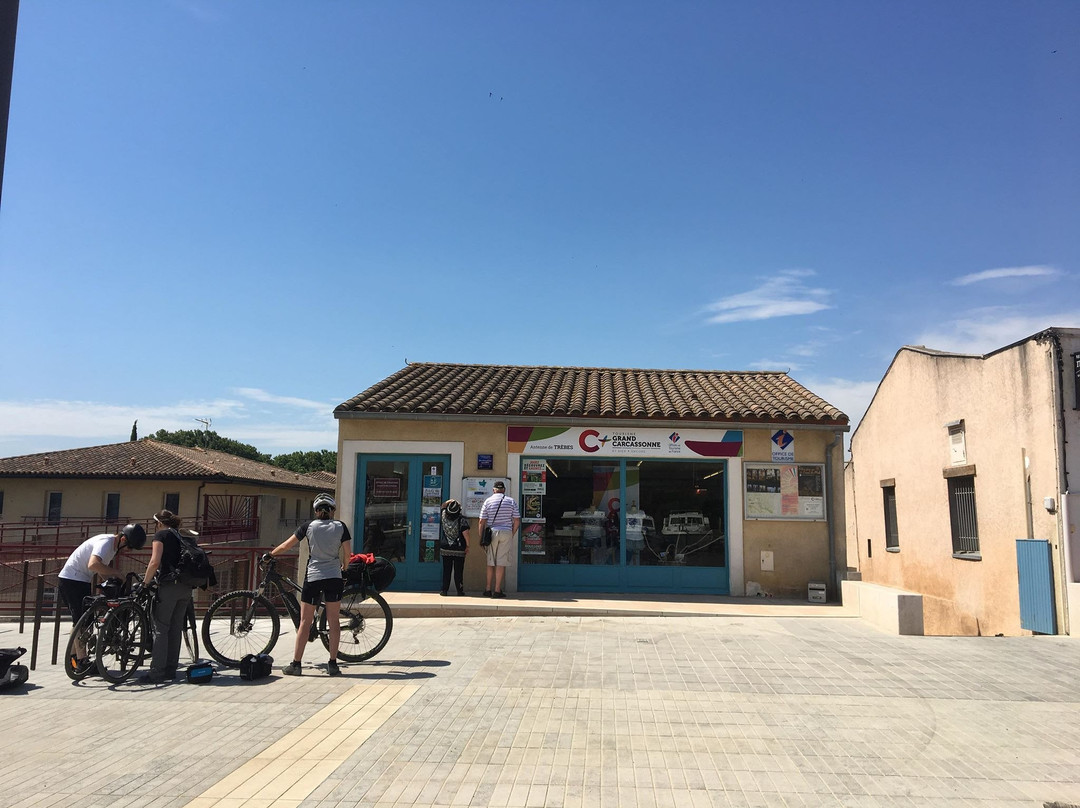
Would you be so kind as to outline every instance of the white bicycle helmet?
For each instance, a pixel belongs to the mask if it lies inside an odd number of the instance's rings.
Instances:
[[[331,510],[336,510],[336,503],[333,497],[327,493],[320,493],[313,502],[313,510],[317,511],[321,508],[328,508]]]

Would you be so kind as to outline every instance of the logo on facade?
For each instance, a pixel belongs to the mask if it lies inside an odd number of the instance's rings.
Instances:
[[[671,443],[678,443],[681,437],[677,431],[672,433],[667,437]]]
[[[599,451],[604,445],[610,441],[610,437],[600,437],[600,433],[595,430],[588,429],[582,432],[579,437],[579,445],[582,450],[590,453]],[[596,443],[587,442],[587,439],[594,439]]]

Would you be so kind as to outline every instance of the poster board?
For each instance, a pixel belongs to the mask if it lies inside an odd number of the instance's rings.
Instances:
[[[501,481],[506,487],[506,492],[509,496],[511,491],[510,479],[506,477],[467,477],[462,480],[463,512],[466,517],[478,518],[484,501],[493,493],[494,482]]]
[[[752,519],[824,521],[826,517],[825,510],[825,483],[824,464],[766,463],[745,463],[744,468],[744,518]]]

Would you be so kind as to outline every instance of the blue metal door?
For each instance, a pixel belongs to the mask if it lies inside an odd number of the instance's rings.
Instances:
[[[1056,619],[1054,603],[1051,549],[1049,542],[1040,540],[1017,540],[1017,555],[1021,627],[1042,634],[1056,634]]]
[[[358,459],[355,524],[359,524],[363,550],[390,559],[397,567],[394,588],[416,591],[437,589],[441,582],[441,565],[437,550],[440,505],[448,495],[449,457],[421,455],[361,455]]]

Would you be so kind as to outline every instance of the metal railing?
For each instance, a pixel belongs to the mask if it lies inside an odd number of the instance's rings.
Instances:
[[[91,536],[102,533],[118,533],[127,523],[141,524],[150,536],[158,527],[152,519],[134,519],[106,520],[102,518],[76,517],[64,517],[56,524],[35,523],[28,517],[23,517],[23,521],[0,523],[0,551],[22,547],[28,555],[34,556],[69,545],[80,543]],[[206,519],[197,517],[183,519],[182,527],[198,532],[200,544],[214,544],[259,541],[259,519]]]

